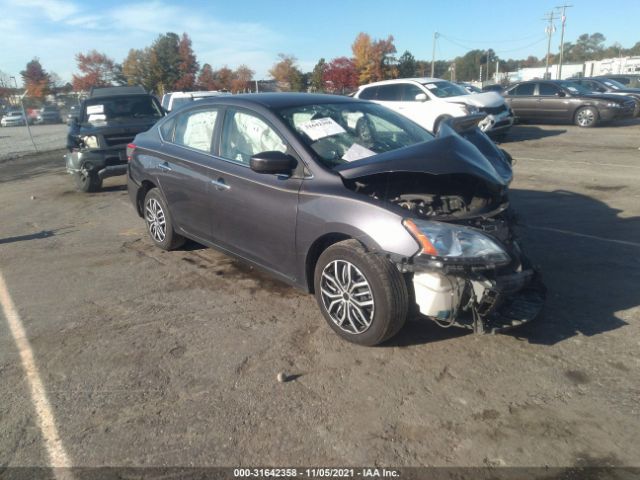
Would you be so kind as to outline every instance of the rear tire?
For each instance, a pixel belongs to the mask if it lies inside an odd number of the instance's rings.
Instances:
[[[408,293],[404,278],[397,269],[387,258],[367,252],[357,240],[347,240],[333,245],[321,254],[316,265],[314,278],[315,296],[321,311],[330,327],[342,338],[353,343],[369,346],[377,345],[394,336],[402,327],[406,321],[408,310]]]
[[[173,222],[165,201],[157,188],[153,188],[146,193],[143,206],[143,214],[150,239],[157,247],[167,251],[177,249],[185,243],[185,238],[175,232]]]
[[[574,121],[577,126],[584,128],[590,128],[596,126],[598,122],[598,111],[593,107],[588,106],[580,108],[576,111]]]

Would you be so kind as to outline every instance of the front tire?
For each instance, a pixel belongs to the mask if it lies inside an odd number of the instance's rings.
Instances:
[[[157,188],[153,188],[147,192],[144,201],[144,207],[143,212],[148,234],[154,245],[164,250],[168,251],[176,249],[184,244],[185,238],[175,232],[173,222],[165,201]]]
[[[381,343],[395,335],[402,327],[406,321],[408,309],[408,293],[404,279],[395,266],[386,258],[366,252],[363,246],[357,240],[347,240],[333,245],[321,254],[316,265],[314,278],[315,296],[321,311],[330,327],[341,337],[350,342],[362,345],[371,346]]]
[[[596,126],[598,122],[598,111],[594,107],[587,106],[578,109],[575,114],[575,124],[580,127],[585,128],[590,128]]]
[[[79,172],[74,173],[74,180],[77,190],[86,193],[95,192],[99,191],[102,185],[102,181],[98,175],[94,172],[88,171],[84,168]]]

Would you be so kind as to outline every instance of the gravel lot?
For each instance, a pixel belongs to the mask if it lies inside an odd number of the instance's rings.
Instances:
[[[24,324],[62,442],[74,466],[250,465],[531,466],[640,465],[640,121],[588,130],[569,126],[517,126],[504,146],[517,160],[512,200],[521,218],[523,238],[533,260],[541,266],[549,295],[543,316],[536,322],[507,335],[477,336],[412,319],[395,341],[378,348],[357,347],[340,340],[325,324],[313,298],[285,286],[217,252],[191,244],[181,251],[166,253],[153,248],[129,202],[122,177],[109,179],[103,192],[87,195],[74,192],[59,151],[0,162],[0,268]],[[0,466],[49,464],[15,343],[0,313]],[[45,139],[63,135],[63,126],[41,127]],[[297,376],[292,382],[278,383],[275,376],[282,370]]]
[[[6,127],[0,129],[0,161],[34,153],[35,149],[26,127]],[[68,128],[66,124],[52,124],[50,125],[31,125],[30,128],[32,136],[38,151],[42,152],[65,148],[66,142],[66,136]]]

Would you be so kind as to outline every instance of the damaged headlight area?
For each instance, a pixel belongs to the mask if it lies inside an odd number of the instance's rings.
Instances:
[[[420,254],[429,257],[427,261],[435,267],[442,267],[448,264],[453,264],[473,266],[487,266],[491,268],[498,265],[508,264],[511,259],[507,252],[495,241],[485,234],[468,227],[440,222],[405,219],[403,223],[405,227],[414,237],[421,247]]]
[[[80,141],[84,147],[88,148],[95,149],[99,148],[99,144],[98,137],[93,135],[87,135],[85,136],[81,136],[79,137]]]
[[[545,290],[538,273],[530,264],[515,241],[504,244],[491,236],[472,228],[454,224],[405,219],[403,224],[420,245],[421,250],[414,258],[412,281],[414,299],[421,315],[434,321],[443,327],[457,326],[470,329],[477,333],[494,333],[520,325],[534,319],[540,312],[544,303]]]

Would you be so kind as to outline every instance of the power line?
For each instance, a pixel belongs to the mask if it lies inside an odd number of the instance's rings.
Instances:
[[[509,49],[497,50],[493,50],[497,53],[505,53],[517,51],[526,49],[536,45],[540,43],[546,39],[546,34],[545,36],[537,38],[537,40],[529,44],[520,47]],[[467,50],[476,50],[477,48],[462,44],[457,42],[453,40],[449,37],[439,33],[439,38],[442,38],[451,43],[459,47],[463,48]]]
[[[492,44],[507,43],[517,43],[517,42],[529,40],[533,38],[537,38],[540,34],[533,34],[518,39],[498,40],[475,40],[456,38],[458,37],[447,36],[449,39],[461,42],[476,43],[488,43]]]

